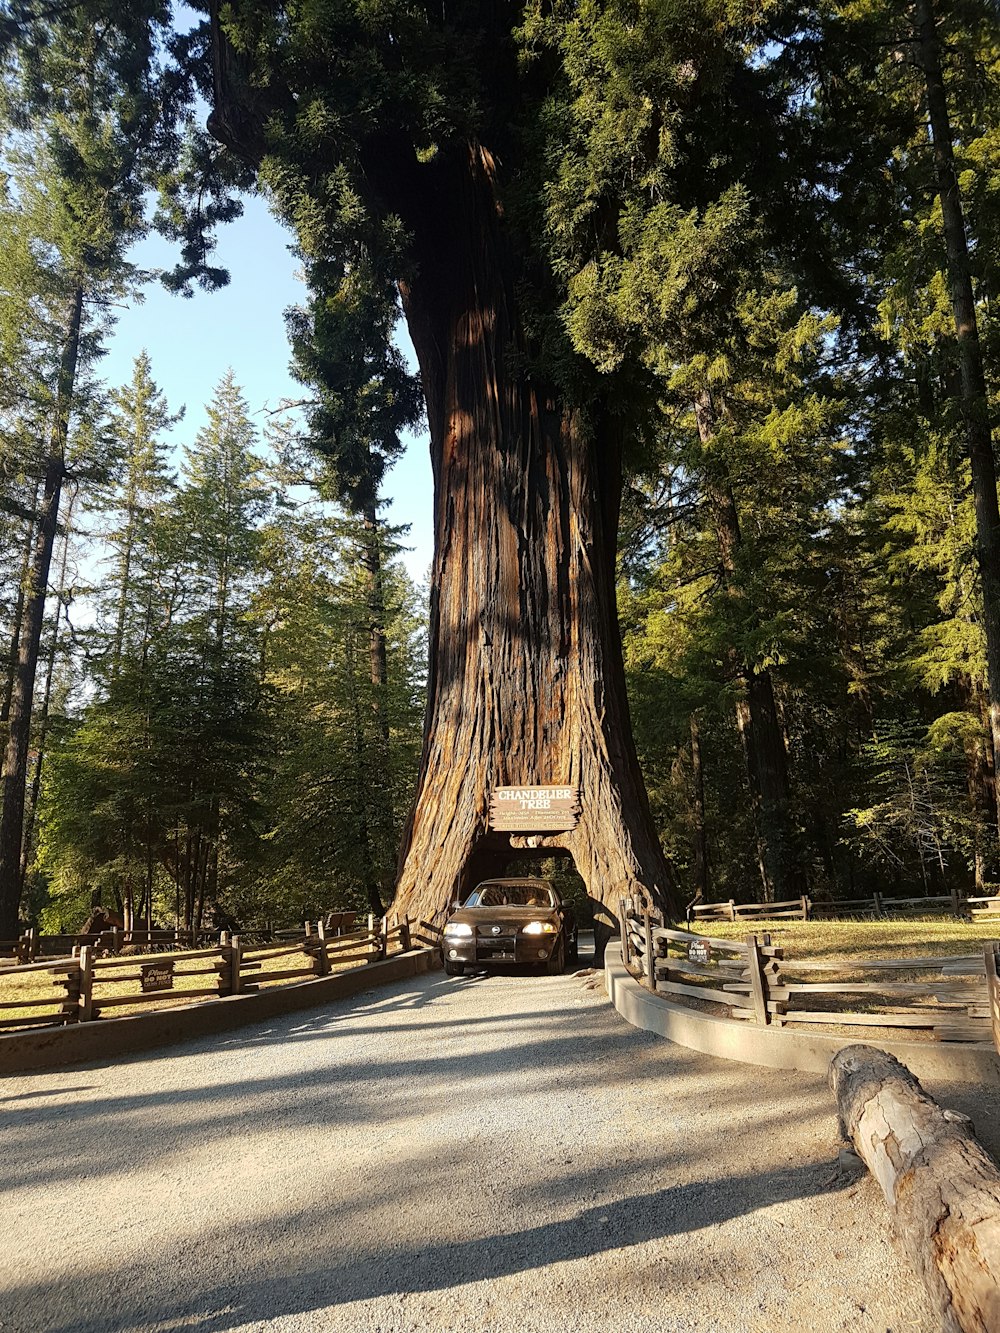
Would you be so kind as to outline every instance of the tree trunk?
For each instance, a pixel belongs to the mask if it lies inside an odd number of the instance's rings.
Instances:
[[[918,59],[924,79],[938,192],[941,202],[950,296],[953,312],[960,377],[960,401],[970,462],[977,534],[977,557],[980,570],[983,602],[983,621],[990,700],[989,712],[994,753],[1000,754],[1000,512],[987,391],[972,282],[969,248],[960,188],[954,157],[952,133],[933,0],[916,0],[915,12]]]
[[[368,621],[373,753],[375,781],[368,783],[368,804],[365,819],[365,836],[368,840],[370,872],[367,888],[370,910],[380,916],[384,913],[384,903],[391,899],[394,884],[385,849],[395,846],[396,832],[394,825],[393,791],[390,764],[388,698],[388,666],[382,545],[377,506],[374,501],[365,506],[363,525],[363,560]],[[359,724],[359,742],[364,730]],[[377,874],[376,862],[383,869]]]
[[[49,718],[55,669],[59,648],[63,610],[67,605],[65,590],[73,511],[77,496],[75,489],[71,495],[67,509],[60,567],[58,593],[51,645],[46,657],[45,681],[39,708],[35,760],[27,796],[22,841],[20,876],[22,894],[31,859],[35,820],[37,812],[49,732]]]
[[[351,698],[354,727],[354,744],[356,771],[354,785],[357,797],[358,837],[361,868],[369,912],[381,920],[385,912],[385,905],[376,869],[376,860],[370,829],[370,815],[382,799],[382,784],[385,780],[385,767],[377,768],[372,773],[365,745],[365,730],[358,693],[358,678],[355,666],[355,653],[349,640],[345,643],[347,676],[351,684]]]
[[[695,894],[693,901],[703,901],[708,899],[708,851],[706,829],[704,777],[700,739],[700,727],[696,713],[691,714],[690,725],[693,797],[692,840],[692,857]]]
[[[0,817],[0,937],[11,938],[17,931],[21,884],[21,849],[33,699],[49,572],[56,533],[65,467],[65,449],[78,360],[84,293],[79,286],[73,293],[67,315],[66,336],[61,359],[55,405],[25,604],[10,711],[10,726],[0,783],[2,810]]]
[[[746,698],[737,702],[737,726],[742,741],[752,801],[759,867],[764,901],[787,900],[806,893],[806,885],[795,847],[790,808],[790,788],[787,755],[770,672],[739,660],[735,650],[731,649],[731,669],[745,682]],[[733,598],[741,595],[737,582],[737,553],[742,543],[738,513],[728,476],[718,474],[726,465],[716,458],[706,462],[703,480],[717,539],[723,585]],[[707,450],[712,446],[716,431],[715,407],[707,390],[702,392],[695,403],[695,416],[701,444]]]
[[[1000,1328],[1000,1170],[976,1138],[968,1118],[940,1108],[924,1091],[911,1073],[892,1056],[873,1047],[858,1044],[841,1049],[830,1064],[830,1079],[843,1129],[881,1187],[903,1245],[926,1286],[947,1330],[984,1333]]]
[[[10,646],[2,700],[0,700],[0,722],[5,728],[9,720],[11,703],[17,671],[18,651],[24,611],[25,590],[31,565],[35,531],[33,521],[27,520],[25,526],[24,553],[12,620]],[[31,507],[32,515],[35,511],[38,503],[38,486],[36,485]]]
[[[474,144],[463,157],[447,156],[427,178],[425,197],[410,200],[418,274],[400,289],[427,401],[435,485],[435,547],[430,614],[430,660],[424,745],[415,804],[405,833],[394,913],[440,922],[457,885],[466,885],[479,868],[524,851],[569,851],[591,898],[616,907],[620,894],[645,895],[675,914],[680,906],[652,822],[632,738],[615,601],[615,560],[621,477],[620,448],[610,425],[596,409],[587,416],[518,365],[526,349],[516,313],[515,269],[504,245],[493,158]],[[487,807],[492,787],[557,783],[580,789],[581,813],[576,829],[557,834],[530,837],[490,833]]]
[[[808,890],[795,845],[795,833],[790,806],[790,787],[786,749],[769,671],[750,668],[747,673],[747,689],[750,721],[749,738],[757,773],[757,789],[760,794],[759,817],[764,853],[766,901],[785,900],[801,896]]]

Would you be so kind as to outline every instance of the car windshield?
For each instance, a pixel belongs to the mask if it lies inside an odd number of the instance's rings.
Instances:
[[[550,889],[542,885],[507,885],[496,884],[483,886],[472,895],[468,901],[467,906],[493,907],[510,905],[524,907],[538,907],[550,909],[556,905],[554,895]]]

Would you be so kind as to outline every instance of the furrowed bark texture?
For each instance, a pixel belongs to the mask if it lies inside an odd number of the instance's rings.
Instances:
[[[967,1118],[942,1109],[926,1094],[912,1074],[891,1055],[866,1045],[853,1045],[838,1052],[830,1065],[830,1081],[844,1130],[881,1187],[902,1242],[940,1312],[943,1328],[968,1333],[990,1333],[1000,1328],[1000,1170],[975,1137]]]
[[[593,899],[614,906],[622,895],[642,896],[677,913],[681,902],[655,833],[631,734],[615,598],[615,558],[621,482],[621,444],[613,425],[593,406],[588,414],[530,375],[517,297],[518,274],[507,246],[493,158],[481,145],[442,147],[432,162],[417,163],[410,134],[388,128],[361,146],[370,207],[401,218],[411,239],[412,274],[399,284],[406,319],[417,355],[428,413],[435,486],[435,551],[430,614],[428,707],[416,800],[403,837],[396,896],[390,914],[440,922],[455,894],[517,854],[570,851]],[[216,105],[208,129],[249,161],[259,164],[268,114],[278,109],[294,119],[297,104],[288,89],[254,86],[225,37],[220,4],[210,0]],[[578,785],[583,811],[573,831],[544,837],[493,834],[487,829],[490,789],[508,783]],[[515,89],[516,70],[506,53],[492,73],[500,103]],[[506,14],[485,8],[484,29],[495,27],[498,53],[507,31]]]
[[[423,756],[415,804],[405,836],[393,914],[440,921],[454,895],[522,851],[570,851],[591,897],[613,906],[623,893],[646,895],[676,911],[678,904],[652,822],[632,739],[616,610],[614,578],[620,482],[620,450],[610,423],[589,419],[518,368],[521,336],[491,157],[475,145],[436,187],[450,209],[429,205],[410,219],[420,260],[419,275],[402,289],[405,313],[419,361],[427,401],[435,479],[435,554],[431,604],[429,694]],[[493,786],[555,784],[580,787],[579,826],[570,832],[530,839],[488,832],[487,809]]]

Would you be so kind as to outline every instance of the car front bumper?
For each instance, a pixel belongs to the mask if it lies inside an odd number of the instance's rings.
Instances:
[[[470,966],[519,965],[539,964],[548,961],[557,949],[560,935],[519,935],[512,937],[496,937],[492,936],[445,938],[442,944],[443,961],[450,963],[463,963]]]

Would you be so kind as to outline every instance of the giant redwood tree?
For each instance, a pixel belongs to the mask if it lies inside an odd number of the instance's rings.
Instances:
[[[314,297],[307,326],[295,328],[300,350],[314,340],[304,375],[319,388],[313,440],[349,475],[368,457],[390,454],[413,388],[388,336],[400,303],[416,352],[429,426],[436,489],[428,712],[418,789],[403,848],[394,911],[438,919],[454,891],[523,849],[570,851],[592,897],[614,905],[621,893],[642,893],[676,910],[679,897],[653,828],[629,724],[615,600],[616,541],[623,463],[650,425],[657,371],[641,357],[624,356],[610,373],[573,348],[571,313],[594,254],[625,232],[628,200],[655,199],[669,187],[697,101],[724,79],[728,31],[746,34],[739,5],[720,6],[709,24],[704,7],[552,7],[468,0],[446,6],[401,0],[271,3],[237,0],[210,6],[211,132],[255,168],[276,207],[295,230]],[[491,833],[487,814],[491,789],[502,784],[561,784],[580,788],[580,822],[571,832],[532,837]]]

